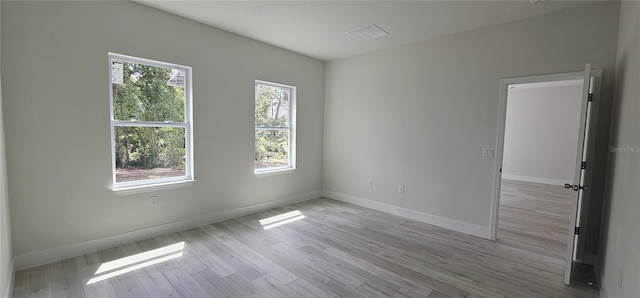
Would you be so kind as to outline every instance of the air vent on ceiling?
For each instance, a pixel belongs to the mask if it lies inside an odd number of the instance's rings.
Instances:
[[[373,39],[388,35],[390,34],[373,24],[371,24],[366,26],[359,28],[347,31],[346,34],[361,41]]]

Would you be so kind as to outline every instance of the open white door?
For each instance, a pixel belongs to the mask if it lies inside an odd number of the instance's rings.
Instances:
[[[587,149],[586,136],[588,136],[588,125],[587,121],[590,117],[589,113],[591,112],[590,104],[591,92],[591,65],[586,63],[584,73],[584,78],[580,118],[576,160],[576,166],[574,180],[574,184],[566,184],[564,188],[569,188],[575,191],[575,197],[572,201],[570,220],[570,231],[567,243],[568,243],[565,267],[564,283],[568,285],[570,282],[572,266],[576,244],[576,234],[572,232],[576,229],[577,218],[580,214],[579,209],[579,202],[582,200],[584,192],[587,191],[589,186],[584,185],[586,176],[584,163],[587,157]]]

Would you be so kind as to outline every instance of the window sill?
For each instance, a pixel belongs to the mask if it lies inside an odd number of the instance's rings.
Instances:
[[[131,186],[116,188],[113,189],[117,196],[127,195],[155,191],[169,189],[187,187],[191,186],[195,180],[182,180],[180,181],[176,181],[147,185]]]
[[[265,177],[277,175],[286,174],[295,172],[296,169],[294,168],[285,168],[283,169],[279,169],[269,170],[257,172],[254,173],[258,178],[263,177]]]

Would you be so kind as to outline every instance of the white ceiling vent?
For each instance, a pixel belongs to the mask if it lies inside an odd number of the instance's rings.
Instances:
[[[361,41],[373,39],[388,35],[390,34],[373,24],[372,24],[359,28],[347,31],[346,33],[352,37]]]

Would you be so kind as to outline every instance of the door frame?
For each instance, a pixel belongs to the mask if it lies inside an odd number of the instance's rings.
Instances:
[[[500,194],[501,188],[503,156],[506,119],[506,112],[508,91],[509,85],[531,83],[547,82],[580,79],[584,79],[584,71],[571,72],[507,78],[501,80],[500,84],[497,134],[495,150],[494,171],[491,209],[490,236],[490,240],[497,240]],[[592,116],[589,123],[587,123],[592,134],[588,141],[588,153],[593,154],[593,150],[595,143],[595,136],[597,119],[600,83],[602,76],[602,70],[591,70],[591,76],[597,82],[594,87],[594,98],[592,108]],[[588,202],[583,201],[581,206],[588,206]],[[576,206],[577,202],[572,202],[572,206]],[[578,245],[577,249],[585,249]],[[572,243],[567,243],[567,245],[575,245]],[[577,201],[577,197],[571,199]]]

